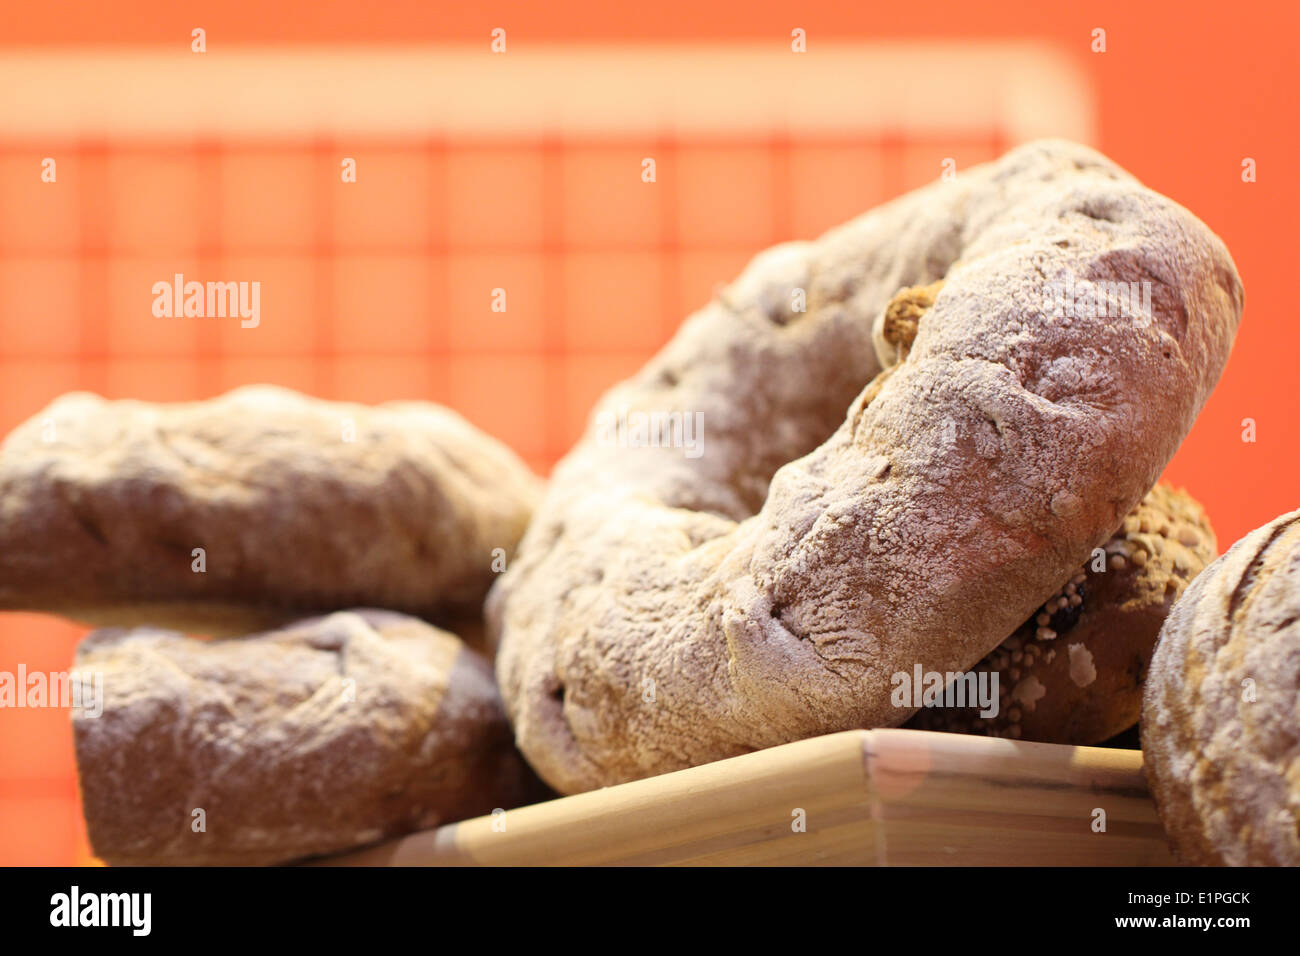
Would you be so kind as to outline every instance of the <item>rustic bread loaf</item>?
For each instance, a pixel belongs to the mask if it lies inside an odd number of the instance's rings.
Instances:
[[[1103,543],[1156,480],[1189,428],[1226,362],[1241,310],[1242,288],[1227,250],[1204,224],[1088,148],[1044,141],[905,196],[811,242],[789,243],[763,253],[635,376],[605,395],[586,436],[559,466],[513,563],[488,598],[490,634],[499,645],[497,673],[520,746],[539,774],[561,791],[574,793],[842,729],[902,724],[911,714],[890,704],[891,675],[902,670],[962,671],[996,647]],[[1106,314],[1119,283],[1151,293],[1125,316]],[[907,347],[875,347],[876,325]],[[944,280],[928,306],[916,289]],[[1084,304],[1061,312],[1064,289]]]
[[[1137,723],[1141,711],[1142,688],[1159,632],[1172,606],[1192,579],[1216,557],[1216,537],[1200,505],[1187,494],[1160,483],[1148,493],[1111,538],[1010,637],[971,669],[978,674],[997,672],[1000,697],[995,715],[981,716],[980,707],[922,707],[907,724],[918,729],[997,736],[1063,744],[1090,745],[1101,743]]]
[[[197,632],[242,633],[314,612],[357,606],[381,606],[428,617],[479,606],[494,576],[493,559],[511,552],[528,521],[541,485],[513,453],[448,410],[428,403],[396,402],[374,407],[319,400],[277,387],[243,387],[210,401],[174,404],[107,400],[85,393],[67,394],[13,432],[0,448],[0,608],[48,610],[93,623],[133,625],[145,622]]]
[[[1197,865],[1300,865],[1300,510],[1283,515],[1237,542],[1194,581],[1173,609],[1162,630],[1144,693],[1141,734],[1147,778],[1174,850],[1185,862]]]
[[[152,629],[99,631],[79,647],[75,667],[81,675],[102,675],[102,714],[74,711],[75,744],[84,810],[93,850],[111,864],[266,864],[323,854],[527,802],[543,792],[514,748],[489,665],[455,638],[411,617],[363,609],[301,622],[277,632],[208,642]]]

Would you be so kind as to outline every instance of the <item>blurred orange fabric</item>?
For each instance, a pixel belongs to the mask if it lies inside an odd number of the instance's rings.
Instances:
[[[545,472],[576,438],[597,395],[638,367],[753,254],[776,241],[812,235],[938,175],[944,157],[963,169],[1005,149],[1004,130],[936,129],[923,134],[788,136],[781,131],[643,140],[625,132],[565,137],[456,134],[334,139],[90,137],[55,143],[8,129],[0,106],[0,435],[69,389],[165,401],[205,397],[247,382],[273,382],[325,396],[365,401],[420,397],[451,405]],[[138,45],[189,45],[190,29],[201,25],[214,45],[453,42],[488,44],[492,27],[507,27],[511,44],[765,42],[784,52],[795,27],[807,30],[809,51],[830,40],[1042,41],[1082,72],[1095,102],[1098,147],[1151,186],[1190,207],[1226,240],[1246,284],[1246,315],[1227,374],[1165,476],[1205,503],[1224,548],[1251,529],[1295,506],[1300,397],[1294,387],[1300,334],[1289,313],[1293,223],[1300,214],[1294,162],[1300,153],[1294,103],[1300,69],[1289,47],[1300,26],[1296,7],[1236,4],[1231,17],[1198,16],[1186,2],[1095,2],[1082,12],[1055,12],[1005,0],[981,5],[734,2],[613,6],[585,2],[478,7],[284,2],[269,17],[266,5],[243,0],[190,7],[148,0],[130,4],[71,4],[81,15],[33,4],[9,12],[0,57],[73,43],[129,53]],[[0,710],[0,865],[89,862],[66,710]],[[226,320],[148,320],[151,284],[179,272],[194,280],[260,280],[264,322],[255,335]],[[84,628],[49,616],[0,614],[0,671],[65,670]],[[656,189],[630,174],[651,152],[657,159]],[[357,183],[338,189],[340,156],[357,160]],[[40,181],[45,156],[58,156],[58,185]],[[1257,162],[1258,182],[1241,179],[1246,157]],[[491,309],[497,288],[508,290],[507,312]],[[914,69],[942,77],[943,63],[920,61]],[[1106,52],[1090,50],[1096,28],[1106,30]],[[1256,423],[1256,441],[1242,441],[1247,418]]]

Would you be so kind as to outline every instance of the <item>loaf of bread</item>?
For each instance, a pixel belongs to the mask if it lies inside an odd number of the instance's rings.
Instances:
[[[75,665],[80,675],[102,680],[103,706],[74,711],[75,746],[85,816],[94,853],[115,865],[269,864],[340,851],[404,833],[533,801],[545,792],[515,750],[489,665],[454,637],[417,620],[389,612],[362,610],[336,613],[259,636],[206,641],[148,628],[98,631],[81,643]]]
[[[982,714],[979,706],[922,708],[907,725],[919,729],[988,735],[1055,743],[1093,746],[1138,723],[1144,681],[1159,632],[1174,602],[1217,553],[1215,535],[1201,506],[1186,493],[1162,484],[1154,487],[1125,519],[1122,527],[1009,638],[971,669],[979,676],[997,673],[998,705],[994,714]]]
[[[448,410],[428,403],[398,402],[372,407],[313,399],[279,387],[245,387],[209,401],[173,404],[107,400],[85,393],[67,394],[13,432],[0,448],[0,609],[42,609],[96,624],[149,624],[200,633],[245,633],[312,613],[357,606],[381,606],[433,619],[478,607],[527,524],[541,484],[512,452]]]
[[[1237,542],[1194,581],[1173,609],[1162,630],[1144,693],[1141,734],[1146,774],[1173,849],[1182,860],[1193,865],[1300,865],[1300,510],[1283,515]]]
[[[537,771],[558,790],[584,791],[841,729],[901,725],[913,713],[890,700],[895,673],[965,671],[994,649],[1103,544],[1154,483],[1184,437],[1226,363],[1242,308],[1242,287],[1225,246],[1204,224],[1091,149],[1043,141],[903,197],[811,242],[790,243],[761,254],[640,372],[604,396],[581,443],[560,463],[513,563],[489,596],[488,618],[502,691],[520,746]]]

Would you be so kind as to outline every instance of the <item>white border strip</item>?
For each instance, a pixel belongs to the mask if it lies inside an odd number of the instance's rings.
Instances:
[[[531,134],[720,134],[771,130],[826,134],[883,131],[916,134],[1000,129],[1010,143],[1050,135],[1091,143],[1095,134],[1093,97],[1087,81],[1067,56],[1041,45],[1016,43],[881,43],[824,45],[812,42],[808,53],[796,54],[778,44],[671,47],[631,45],[512,47],[504,55],[462,46],[220,49],[198,54],[148,48],[67,50],[0,55],[0,137],[107,135],[115,138],[221,136],[293,137],[346,133],[405,135],[440,133],[479,136]]]

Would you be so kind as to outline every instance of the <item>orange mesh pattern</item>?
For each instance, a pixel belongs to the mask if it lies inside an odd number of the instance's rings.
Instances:
[[[167,143],[86,141],[61,146],[0,140],[0,428],[6,433],[62,392],[84,388],[112,397],[175,400],[203,398],[247,382],[273,382],[332,398],[370,402],[420,397],[451,405],[545,472],[576,438],[598,394],[642,365],[680,323],[761,249],[778,241],[816,234],[893,195],[937,178],[947,156],[961,169],[1003,152],[1003,136],[995,131],[978,137],[889,135],[832,138],[738,137],[714,141],[537,139]],[[47,708],[11,711],[0,741],[0,864],[87,862],[67,712]],[[179,273],[198,281],[260,281],[261,325],[243,330],[237,318],[155,318],[151,285]],[[0,615],[0,670],[65,670],[84,628],[46,616]],[[41,158],[57,159],[57,183],[41,182]],[[342,158],[356,159],[357,183],[341,183]],[[656,160],[656,183],[641,181],[642,158]],[[491,311],[493,289],[506,290],[506,312]]]

